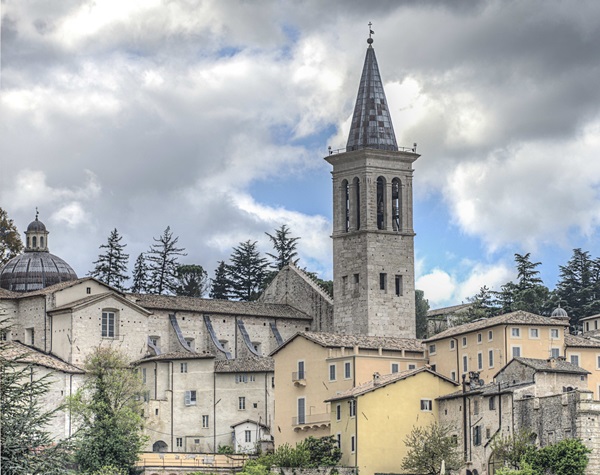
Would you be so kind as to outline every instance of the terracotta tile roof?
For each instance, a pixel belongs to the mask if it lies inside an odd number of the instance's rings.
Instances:
[[[471,390],[467,385],[467,390],[465,394],[470,396],[475,395],[481,395],[488,396],[501,394],[512,393],[516,390],[530,386],[534,386],[534,382],[529,381],[514,384],[502,383],[499,387],[498,383],[488,383]],[[462,388],[461,390],[438,397],[436,400],[454,399],[463,396]]]
[[[166,353],[154,356],[149,356],[145,357],[133,362],[132,364],[136,365],[147,362],[162,361],[181,360],[204,359],[211,359],[216,357],[208,352],[195,353],[189,352],[172,352],[170,353]]]
[[[589,320],[593,319],[598,318],[600,317],[600,314],[595,314],[587,317],[581,318],[580,317],[580,322],[582,321]]]
[[[561,358],[549,360],[519,357],[514,357],[513,360],[521,363],[532,368],[537,371],[543,372],[556,373],[590,374],[590,372]]]
[[[546,317],[523,311],[513,312],[485,319],[481,319],[476,321],[450,328],[440,333],[435,335],[424,341],[429,342],[438,340],[453,336],[471,332],[499,325],[527,325],[550,326],[568,326],[568,323],[562,320]]]
[[[421,340],[409,338],[383,337],[356,335],[349,335],[320,332],[300,332],[297,334],[324,347],[348,347],[352,348],[356,346],[363,349],[374,349],[395,350],[424,351],[424,347]]]
[[[13,292],[5,289],[0,288],[0,299],[12,299],[17,298],[21,296],[21,294],[17,292]]]
[[[458,386],[458,383],[430,369],[430,367],[425,366],[419,368],[385,375],[381,375],[376,383],[372,380],[350,389],[340,392],[333,397],[324,402],[329,402],[352,397],[356,397],[380,388],[423,372],[427,372],[453,384]]]
[[[154,309],[197,312],[200,313],[257,316],[279,318],[289,318],[307,320],[312,320],[312,317],[288,305],[256,302],[247,302],[207,299],[190,297],[140,294],[128,294],[128,298],[146,309]]]
[[[465,311],[470,308],[474,304],[469,303],[465,304],[461,304],[452,306],[429,310],[427,313],[427,317],[431,317],[441,315],[445,315],[457,312]]]
[[[8,341],[0,344],[3,356],[9,360],[33,364],[45,367],[57,371],[61,371],[66,373],[83,374],[83,370],[66,362],[54,355],[46,353],[17,341]]]
[[[600,340],[593,338],[585,336],[579,336],[568,334],[565,337],[565,343],[567,347],[576,347],[583,348],[587,347],[592,348],[600,348]]]
[[[230,360],[215,360],[215,373],[257,372],[274,372],[274,360],[270,357],[248,357],[244,358],[238,358]]]

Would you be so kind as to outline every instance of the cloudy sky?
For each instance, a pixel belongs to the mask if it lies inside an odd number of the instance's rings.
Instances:
[[[211,273],[241,240],[258,240],[263,250],[270,250],[264,233],[286,223],[300,239],[301,264],[331,278],[331,183],[326,146],[344,147],[365,53],[368,21],[373,23],[375,47],[400,146],[417,142],[421,158],[415,163],[415,212],[417,283],[433,306],[457,304],[486,284],[494,288],[514,277],[513,253],[531,252],[549,288],[555,286],[559,264],[565,264],[575,246],[599,256],[600,185],[600,1],[434,1],[60,0],[1,0],[0,169],[0,202],[23,232],[39,206],[40,218],[50,230],[50,251],[68,261],[81,277],[89,271],[111,229],[118,228],[133,260],[169,225],[189,254],[182,261],[201,264]]]

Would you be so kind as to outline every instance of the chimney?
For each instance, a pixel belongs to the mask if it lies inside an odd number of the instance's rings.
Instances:
[[[373,380],[374,386],[379,385],[380,375],[380,373],[379,372],[375,372],[373,375]]]

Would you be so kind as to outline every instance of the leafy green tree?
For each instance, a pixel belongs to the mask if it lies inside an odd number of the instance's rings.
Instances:
[[[0,268],[7,262],[21,253],[24,247],[17,229],[12,219],[9,218],[7,213],[4,209],[0,207]]]
[[[221,260],[215,272],[215,278],[212,280],[210,294],[209,293],[210,298],[217,299],[228,300],[231,296],[231,291],[230,282],[229,282],[226,264]]]
[[[198,297],[202,297],[207,293],[209,286],[209,281],[207,272],[199,265],[188,264],[184,265],[179,265],[177,269],[177,275],[179,280],[179,284],[175,293],[180,296]]]
[[[0,472],[5,475],[19,475],[23,474],[40,475],[60,475],[67,474],[67,465],[69,461],[70,441],[66,440],[56,443],[46,429],[52,424],[57,411],[61,409],[61,405],[50,411],[42,409],[41,404],[49,390],[52,374],[40,377],[36,377],[36,367],[28,362],[26,353],[16,355],[10,351],[12,343],[0,340]],[[7,328],[4,322],[0,322],[1,331],[6,332]]]
[[[100,245],[100,249],[106,251],[98,256],[98,260],[93,263],[95,266],[89,275],[98,279],[106,284],[114,287],[122,291],[125,291],[125,283],[128,279],[127,270],[129,255],[124,252],[125,244],[121,244],[122,236],[119,235],[116,228],[111,231],[106,244]]]
[[[238,300],[247,301],[251,301],[257,299],[260,294],[260,290],[266,275],[266,271],[268,266],[267,260],[261,256],[257,248],[257,242],[252,242],[249,240],[239,244],[239,246],[234,248],[230,258],[231,264],[226,265],[228,279],[231,290],[231,295]]]
[[[499,311],[495,303],[494,294],[485,284],[474,297],[467,298],[467,302],[472,304],[466,313],[466,321],[476,320],[482,318],[488,318],[497,315]]]
[[[342,453],[334,436],[328,436],[317,438],[310,436],[301,443],[310,455],[307,467],[312,467],[314,468],[328,466],[336,466],[341,459]]]
[[[81,470],[85,473],[105,470],[108,465],[117,469],[131,472],[146,439],[141,433],[143,422],[141,415],[142,404],[138,397],[142,391],[141,380],[128,364],[123,354],[113,349],[99,347],[85,359],[86,380],[83,385],[71,399],[72,411],[80,418],[81,428],[77,437],[75,456]]]
[[[297,444],[293,448],[290,444],[286,443],[278,447],[273,454],[272,461],[273,465],[279,467],[292,467],[296,468],[307,467],[309,466],[311,456],[307,448],[301,443]]]
[[[532,453],[536,451],[535,440],[534,434],[528,430],[522,430],[511,435],[503,437],[499,436],[494,437],[491,445],[491,449],[495,460],[513,469],[520,469],[522,460],[529,459]]]
[[[429,308],[429,304],[428,300],[424,298],[424,291],[416,289],[415,292],[415,301],[416,323],[416,338],[427,338],[427,315]]]
[[[524,457],[524,461],[530,464],[539,474],[566,475],[584,475],[589,461],[588,454],[592,451],[584,445],[580,439],[564,439],[556,443],[548,445],[536,451],[531,452]]]
[[[149,270],[146,261],[144,253],[140,253],[135,263],[133,273],[133,282],[130,291],[134,293],[144,293],[148,292],[150,286],[149,281]]]
[[[154,294],[174,294],[179,284],[177,269],[178,269],[178,257],[188,255],[183,252],[186,249],[177,247],[179,237],[175,237],[168,226],[159,238],[152,238],[155,242],[151,247],[146,256],[148,267],[150,274],[150,284],[148,292]]]
[[[402,468],[413,473],[417,473],[425,475],[435,475],[439,474],[442,461],[445,461],[446,470],[453,471],[458,470],[464,466],[464,460],[455,442],[451,436],[449,427],[434,423],[424,427],[413,427],[412,431],[407,436],[404,441],[408,451],[402,462]]]
[[[275,235],[267,234],[274,248],[275,254],[267,253],[267,255],[273,259],[272,263],[269,265],[274,269],[279,270],[291,263],[296,265],[299,260],[297,257],[297,242],[300,238],[290,236],[290,230],[286,225],[282,225],[281,227],[275,230]]]

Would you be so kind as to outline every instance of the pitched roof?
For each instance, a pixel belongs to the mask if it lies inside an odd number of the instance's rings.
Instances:
[[[257,372],[274,372],[274,362],[272,358],[268,357],[253,357],[238,358],[229,360],[215,360],[215,372],[219,373]]]
[[[513,360],[523,364],[532,368],[537,372],[562,373],[587,374],[591,374],[590,372],[561,358],[553,358],[549,360],[529,358],[519,357],[514,357]]]
[[[450,337],[499,325],[527,325],[550,326],[568,326],[567,322],[557,319],[550,318],[519,310],[494,317],[479,320],[454,327],[452,327],[425,340],[426,343]]]
[[[287,318],[308,320],[312,320],[312,317],[288,305],[270,303],[233,301],[177,296],[156,295],[144,294],[128,294],[128,298],[144,308],[151,309],[197,312],[200,313],[237,315],[250,316],[257,316],[279,318]]]
[[[377,381],[372,380],[345,391],[340,392],[333,397],[324,402],[329,402],[352,397],[356,397],[389,385],[395,382],[406,379],[419,373],[426,372],[438,377],[457,386],[458,386],[458,383],[434,371],[429,366],[424,366],[419,368],[386,375],[381,375]]]
[[[434,309],[427,311],[427,317],[432,317],[442,315],[446,315],[459,312],[468,310],[474,304],[469,303],[465,304],[462,304]]]
[[[600,348],[600,340],[591,337],[583,336],[579,336],[568,334],[565,337],[565,344],[567,347],[590,348]]]
[[[596,314],[582,318],[579,319],[580,323],[582,321],[588,320],[595,319],[600,317],[600,314]]]
[[[122,294],[119,290],[113,287],[109,286],[102,282],[90,276],[68,281],[64,281],[35,291],[14,293],[12,294],[18,294],[11,298],[26,298],[47,295],[76,285],[86,281],[92,280],[113,291]],[[1,293],[0,297],[2,297]]]
[[[68,363],[56,356],[48,353],[43,352],[33,347],[24,344],[18,341],[9,341],[0,343],[3,356],[8,360],[42,366],[57,371],[75,374],[84,374],[83,370],[75,366]]]
[[[20,297],[21,295],[20,293],[11,291],[1,288],[0,289],[0,299],[12,299]]]
[[[366,349],[403,350],[419,352],[423,352],[425,348],[422,344],[421,340],[408,338],[384,337],[357,335],[350,335],[322,332],[315,332],[306,331],[297,333],[272,352],[272,356],[296,338],[302,337],[319,345],[326,348],[333,348],[342,347],[351,348],[358,347],[362,349]]]
[[[211,359],[216,357],[208,352],[202,352],[198,353],[192,352],[172,352],[153,356],[153,355],[142,358],[133,362],[132,364],[136,365],[147,362],[162,361],[182,360],[203,359]]]
[[[256,425],[262,427],[266,429],[269,429],[269,427],[263,423],[259,422],[249,419],[245,419],[245,420],[238,422],[230,426],[232,428],[234,428],[242,424],[247,423],[255,424]]]
[[[137,304],[130,299],[128,299],[121,294],[110,291],[98,294],[90,295],[58,307],[48,310],[48,313],[52,313],[84,307],[97,301],[100,301],[110,296],[137,310],[142,313],[151,314],[151,312]]]

